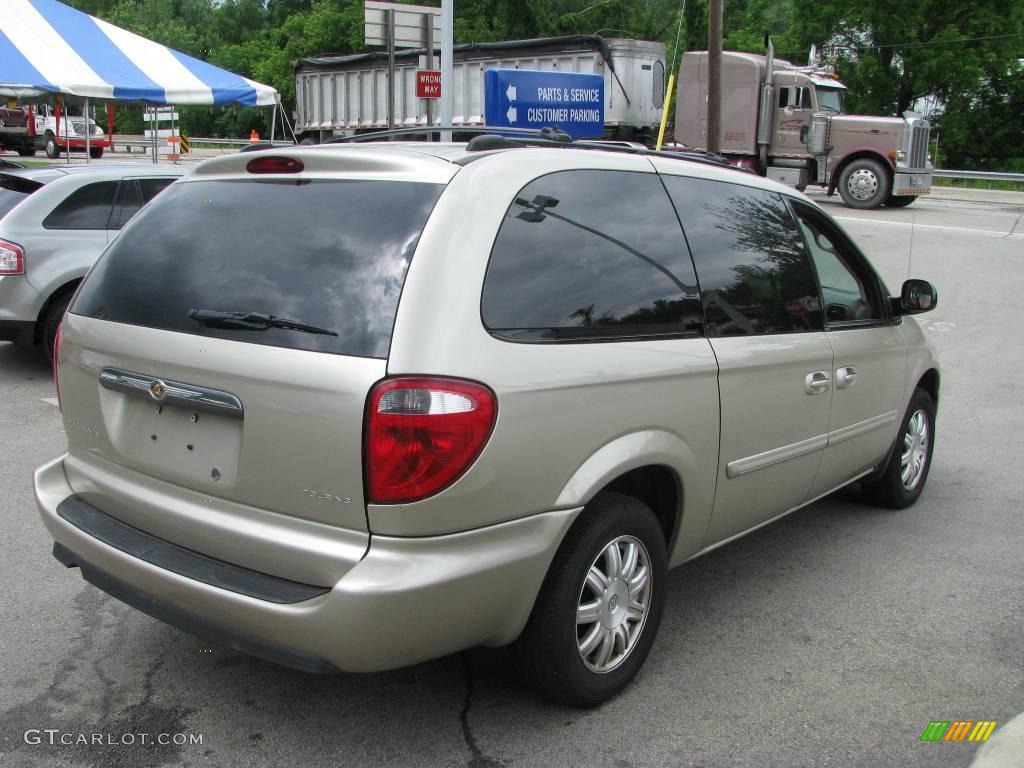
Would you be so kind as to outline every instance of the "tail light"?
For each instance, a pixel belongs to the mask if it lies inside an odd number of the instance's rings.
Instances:
[[[52,353],[53,377],[58,403],[58,407],[62,412],[62,404],[60,398],[59,377],[58,379],[59,369],[59,355],[62,337],[62,325],[59,324],[55,337]]]
[[[295,158],[283,156],[263,156],[252,159],[246,164],[246,168],[249,173],[256,174],[266,174],[299,173],[303,171],[304,167],[304,163],[300,160]]]
[[[25,256],[23,248],[13,243],[4,240],[0,240],[0,275],[23,275],[25,271]]]
[[[380,382],[371,391],[368,401],[365,437],[365,453],[368,499],[370,503],[396,503],[411,502],[436,494],[456,481],[478,457],[490,436],[496,419],[497,404],[494,393],[482,384],[461,380],[427,377],[401,377]]]

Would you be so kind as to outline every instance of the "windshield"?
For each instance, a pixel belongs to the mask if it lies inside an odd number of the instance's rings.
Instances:
[[[816,90],[820,110],[825,111],[839,113],[843,113],[843,101],[844,91],[837,89],[830,89],[819,87]]]

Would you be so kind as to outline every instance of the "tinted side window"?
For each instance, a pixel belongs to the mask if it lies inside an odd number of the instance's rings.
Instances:
[[[772,334],[821,330],[823,326],[817,287],[798,227],[780,195],[735,184],[666,175],[665,182],[681,221],[696,265],[710,335]]]
[[[123,180],[119,187],[114,208],[109,224],[109,229],[120,229],[141,208],[141,202],[137,185],[133,180]]]
[[[173,178],[141,178],[136,180],[141,194],[141,200],[143,205],[147,203],[177,179]]]
[[[129,179],[123,180],[118,190],[117,198],[109,225],[109,229],[120,229],[147,203],[176,179],[172,178],[151,178]]]
[[[794,205],[795,211],[817,273],[825,308],[825,317],[830,326],[848,323],[861,324],[865,321],[876,321],[884,319],[881,296],[877,281],[871,270],[841,233],[823,217],[802,205]]]
[[[507,339],[534,341],[691,333],[702,331],[701,311],[692,263],[661,182],[655,174],[586,170],[554,173],[538,179],[523,188],[507,212],[493,248],[483,289],[482,312],[484,324],[494,334]]]
[[[43,227],[49,229],[68,229],[99,230],[106,229],[119,182],[115,181],[106,181],[85,185],[69,195],[43,220]]]

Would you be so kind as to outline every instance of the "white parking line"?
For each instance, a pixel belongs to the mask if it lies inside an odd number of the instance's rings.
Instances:
[[[908,227],[919,229],[941,231],[952,231],[986,236],[999,239],[1024,239],[1024,234],[1016,234],[993,230],[986,230],[926,224],[907,222],[900,222],[879,220],[856,217],[845,217],[835,216],[836,220],[847,223],[863,223],[873,226],[885,226]]]
[[[59,407],[59,403],[57,397],[51,398],[41,398],[40,401],[46,403],[55,407]]]

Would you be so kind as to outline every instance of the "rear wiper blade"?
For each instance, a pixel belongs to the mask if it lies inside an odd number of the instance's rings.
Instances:
[[[255,330],[265,330],[269,328],[278,328],[318,334],[337,336],[337,332],[299,321],[282,318],[264,313],[250,312],[228,312],[200,309],[191,309],[188,314],[190,318],[205,326],[226,329]]]

